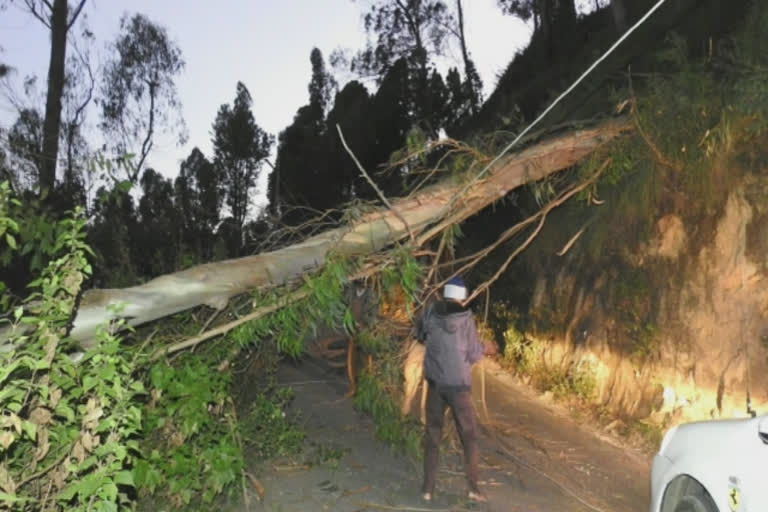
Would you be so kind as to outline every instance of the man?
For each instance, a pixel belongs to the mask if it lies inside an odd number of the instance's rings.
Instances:
[[[424,501],[431,501],[434,493],[439,460],[439,447],[446,408],[450,406],[464,450],[464,467],[468,485],[468,499],[485,503],[486,498],[478,487],[478,471],[479,457],[476,422],[471,393],[471,366],[484,356],[484,348],[478,337],[477,330],[471,311],[464,307],[463,302],[467,296],[466,286],[460,277],[454,277],[444,287],[443,300],[429,306],[417,324],[417,338],[425,343],[424,374],[428,384],[426,411],[426,427],[424,441],[424,479],[422,489]]]

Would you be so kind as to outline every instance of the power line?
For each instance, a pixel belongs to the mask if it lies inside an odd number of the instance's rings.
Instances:
[[[638,28],[643,24],[664,4],[666,0],[659,0],[651,9],[630,28],[567,89],[559,96],[532,122],[488,164],[461,190],[454,196],[445,208],[446,211],[450,209],[458,198],[464,195],[468,190],[475,183],[492,167],[518,143],[534,127],[566,97],[601,63],[623,42]]]

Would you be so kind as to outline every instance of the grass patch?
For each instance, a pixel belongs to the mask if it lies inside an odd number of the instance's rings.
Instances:
[[[587,359],[581,359],[573,361],[567,366],[555,365],[547,365],[543,358],[546,348],[546,343],[540,339],[527,337],[517,329],[514,325],[510,325],[504,334],[505,346],[503,360],[506,364],[519,374],[529,376],[536,387],[543,391],[551,391],[556,399],[565,399],[574,398],[587,401],[594,397],[597,386],[595,369],[591,361]]]

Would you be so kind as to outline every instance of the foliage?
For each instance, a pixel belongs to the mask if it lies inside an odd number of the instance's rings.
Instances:
[[[135,403],[137,396],[143,393],[143,385],[132,377],[134,363],[121,349],[121,340],[106,328],[99,331],[96,345],[75,365],[68,355],[67,328],[80,286],[91,270],[85,255],[89,253],[82,231],[85,223],[80,212],[75,210],[73,217],[62,220],[50,229],[57,233],[51,253],[53,257],[37,279],[30,283],[31,295],[12,311],[3,310],[3,320],[15,328],[10,350],[1,352],[0,393],[0,453],[4,454],[0,468],[0,498],[7,510],[115,510],[129,501],[126,492],[134,484],[129,468],[138,455],[136,436],[140,430],[141,412]],[[18,231],[18,225],[8,218],[9,199],[7,185],[0,186],[0,223],[10,235]],[[3,239],[13,247],[11,236]],[[10,302],[4,297],[2,302],[6,307]]]
[[[520,374],[530,376],[537,387],[544,391],[552,391],[555,398],[562,399],[573,397],[588,400],[593,397],[597,386],[594,364],[588,359],[578,359],[565,366],[547,363],[544,358],[547,343],[537,338],[529,337],[519,331],[514,324],[510,324],[504,333],[505,347],[503,360],[510,365]]]
[[[319,444],[311,443],[312,449],[307,458],[307,463],[314,466],[325,466],[334,469],[338,468],[340,460],[351,449],[347,448],[343,448],[334,443],[324,444]]]
[[[544,352],[545,346],[540,340],[528,338],[522,333],[511,323],[504,333],[505,348],[504,346],[504,360],[513,365],[520,373],[532,373],[541,363],[541,358]]]
[[[234,407],[229,394],[232,374],[218,371],[210,358],[191,354],[183,357],[179,364],[172,366],[165,362],[155,363],[148,371],[150,399],[144,408],[143,429],[149,436],[143,452],[149,455],[135,463],[133,475],[137,488],[144,494],[158,493],[176,507],[193,506],[199,500],[209,505],[218,494],[225,491],[232,492],[233,484],[239,482],[244,462],[239,443]]]
[[[101,129],[116,141],[116,150],[119,155],[137,151],[139,156],[133,169],[128,172],[128,179],[134,183],[138,180],[145,160],[152,148],[154,136],[170,124],[177,133],[181,142],[184,138],[183,122],[180,113],[181,108],[174,80],[184,67],[182,52],[171,39],[165,28],[155,23],[141,13],[132,16],[124,15],[120,24],[120,33],[113,46],[114,53],[106,65],[101,90],[103,96]]]
[[[368,47],[357,55],[352,63],[352,70],[367,75],[383,76],[398,59],[405,58],[411,67],[425,73],[427,63],[430,58],[442,54],[449,26],[453,21],[445,3],[440,0],[408,0],[404,2],[395,2],[384,0],[372,4],[364,17],[365,30],[376,38],[375,43],[369,43]],[[427,77],[423,73],[421,80],[426,81]]]
[[[294,396],[294,391],[287,387],[279,387],[267,385],[265,390],[256,396],[244,421],[242,434],[246,449],[261,460],[276,456],[291,455],[301,451],[305,435],[303,431],[299,430],[286,416],[285,409]]]
[[[365,328],[360,330],[356,333],[357,341],[364,352],[374,355],[384,352],[389,344],[389,339],[375,327],[373,328]]]
[[[16,120],[8,132],[8,146],[10,155],[14,157],[20,170],[20,178],[39,176],[42,169],[41,157],[42,153],[43,129],[43,119],[40,113],[34,109],[27,108],[20,111]],[[35,181],[28,178],[24,181]]]
[[[250,194],[258,179],[260,167],[268,156],[275,137],[265,132],[255,121],[251,109],[252,97],[243,82],[238,82],[235,99],[232,106],[225,104],[220,106],[212,128],[213,132],[214,164],[226,187],[226,203],[231,211],[238,247],[242,245],[242,236],[243,228],[249,209]]]
[[[416,457],[420,456],[422,434],[420,425],[413,420],[403,417],[400,412],[399,406],[392,396],[386,389],[380,378],[365,372],[359,378],[354,399],[355,407],[366,413],[371,415],[376,426],[376,434],[379,439],[389,443],[398,450],[409,455]]]
[[[649,275],[639,269],[626,268],[612,289],[612,301],[623,337],[629,345],[631,356],[641,361],[656,357],[659,349],[659,342],[655,320],[655,310],[651,293],[653,284]]]
[[[536,386],[545,391],[551,391],[556,399],[567,399],[573,397],[585,400],[593,398],[597,385],[594,369],[589,361],[585,359],[580,359],[565,367],[555,365],[546,367],[542,365],[538,369],[535,378]]]
[[[392,263],[385,266],[378,275],[385,293],[403,292],[405,297],[405,305],[409,312],[413,304],[416,300],[421,290],[421,280],[423,273],[423,269],[407,247],[402,247],[395,250],[392,254]]]
[[[210,261],[213,256],[213,248],[216,237],[216,228],[220,219],[220,212],[224,197],[224,190],[222,185],[219,181],[214,166],[196,146],[181,165],[179,173],[174,182],[173,201],[176,208],[180,213],[182,220],[181,240],[184,252],[192,260],[198,262]]]

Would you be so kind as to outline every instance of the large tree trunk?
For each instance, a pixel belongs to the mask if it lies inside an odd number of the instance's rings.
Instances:
[[[329,251],[342,255],[363,255],[378,252],[394,242],[410,236],[409,229],[421,243],[440,232],[440,224],[459,222],[506,195],[512,189],[573,165],[609,140],[629,129],[629,123],[624,121],[610,121],[596,127],[578,131],[550,139],[503,159],[482,179],[473,184],[458,201],[453,201],[457,193],[463,191],[464,184],[438,184],[428,187],[413,197],[392,201],[394,211],[382,210],[369,214],[353,225],[328,231],[291,246],[271,252],[197,266],[186,270],[159,277],[142,285],[123,289],[96,289],[85,292],[79,305],[71,336],[87,347],[98,327],[113,318],[122,317],[134,326],[204,304],[222,309],[231,297],[255,289],[264,289],[300,280],[303,273],[322,266]],[[123,303],[123,309],[117,314],[111,310],[112,305]]]
[[[43,129],[42,163],[39,180],[41,195],[45,190],[52,191],[54,187],[59,145],[59,138],[62,104],[62,99],[65,76],[66,46],[68,27],[68,0],[54,0],[50,19],[51,35],[51,49],[48,74],[48,82],[45,117]]]

